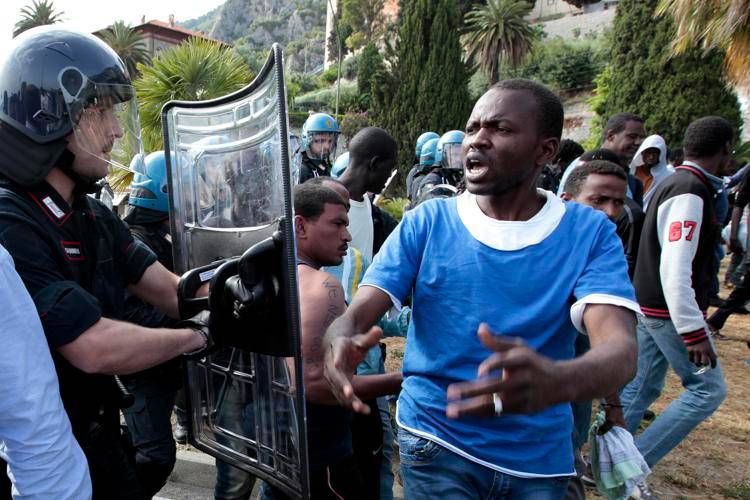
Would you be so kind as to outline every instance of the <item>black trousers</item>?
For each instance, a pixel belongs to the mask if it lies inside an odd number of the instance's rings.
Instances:
[[[309,473],[310,491],[310,500],[359,500],[367,497],[367,490],[354,457],[350,456],[334,464],[322,468],[311,466]],[[291,498],[275,487],[264,482],[261,497],[273,500],[291,500]]]
[[[12,500],[11,491],[12,486],[10,481],[7,475],[7,464],[4,460],[0,459],[0,500]]]
[[[744,306],[744,304],[750,300],[750,269],[743,277],[741,284],[734,289],[723,305],[716,310],[707,320],[708,325],[717,331],[723,327],[729,316]]]
[[[358,498],[365,500],[380,500],[380,481],[381,465],[383,454],[383,429],[377,400],[364,401],[370,408],[370,413],[366,415],[355,413],[352,418],[352,441],[355,461],[364,483],[364,489],[360,493]]]
[[[120,432],[119,417],[113,421],[105,424],[98,422],[91,422],[88,433],[77,439],[87,459],[92,482],[93,500],[145,500],[151,497],[144,492],[138,477],[133,452]]]

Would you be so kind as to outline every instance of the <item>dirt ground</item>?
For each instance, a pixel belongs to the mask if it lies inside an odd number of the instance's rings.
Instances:
[[[716,343],[728,388],[728,396],[716,413],[697,428],[675,449],[656,466],[649,481],[653,491],[662,499],[712,499],[717,498],[750,499],[750,366],[745,362],[750,359],[750,350],[746,344],[750,337],[750,315],[732,315],[722,332],[730,338]],[[670,371],[662,397],[653,405],[652,410],[659,414],[682,390],[679,379]],[[385,339],[388,346],[387,371],[400,370],[403,356],[404,339]],[[588,496],[595,499],[599,496],[591,489]],[[723,288],[721,296],[725,298],[729,292]]]

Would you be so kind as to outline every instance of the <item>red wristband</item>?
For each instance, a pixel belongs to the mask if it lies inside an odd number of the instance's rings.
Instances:
[[[698,344],[703,342],[708,339],[708,334],[705,328],[700,328],[702,329],[696,331],[683,334],[680,334],[683,341],[686,346],[690,346]]]

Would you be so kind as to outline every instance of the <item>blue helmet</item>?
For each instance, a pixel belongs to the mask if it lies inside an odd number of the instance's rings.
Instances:
[[[167,177],[165,156],[164,151],[156,151],[146,156],[143,161],[136,161],[135,157],[131,165],[140,165],[136,171],[130,189],[129,204],[136,207],[146,208],[157,211],[167,213],[169,209],[167,189]]]
[[[421,134],[418,138],[416,142],[415,155],[418,160],[421,157],[422,149],[425,143],[432,139],[439,139],[440,136],[436,132],[428,131],[430,132],[425,132]]]
[[[331,177],[337,179],[341,177],[349,164],[349,152],[345,152],[336,159],[332,168],[331,173]]]
[[[302,128],[300,149],[305,152],[309,158],[316,159],[327,159],[335,156],[336,144],[340,130],[337,121],[330,115],[323,113],[315,113],[307,118]],[[322,151],[314,152],[312,148],[315,141],[320,136],[330,139],[328,147]]]
[[[427,141],[423,146],[420,155],[419,171],[427,170],[436,164],[435,155],[436,157],[436,150],[438,142],[438,139],[434,138]]]
[[[464,132],[457,130],[452,130],[443,134],[438,141],[436,151],[436,163],[440,164],[443,168],[454,170],[461,170],[463,166],[461,155],[461,145],[465,136]]]

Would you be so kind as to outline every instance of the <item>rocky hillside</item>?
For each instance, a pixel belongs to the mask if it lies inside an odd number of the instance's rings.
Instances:
[[[326,0],[226,0],[223,5],[198,18],[180,24],[190,29],[203,31],[212,37],[232,44],[247,60],[252,69],[257,70],[264,61],[273,42],[278,42],[284,47],[288,70],[303,72],[312,71],[323,65],[325,37]]]

